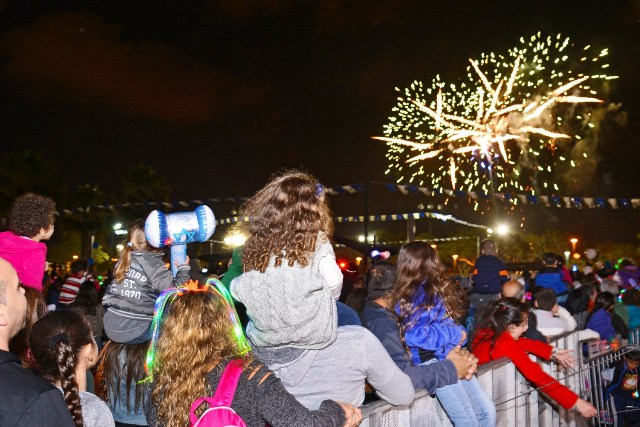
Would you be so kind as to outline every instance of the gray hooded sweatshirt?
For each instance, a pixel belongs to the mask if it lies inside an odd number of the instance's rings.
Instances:
[[[363,405],[365,393],[365,380],[369,382],[379,396],[393,405],[410,405],[414,397],[414,390],[411,379],[398,368],[378,339],[368,330],[359,326],[338,326],[337,340],[322,350],[273,349],[254,347],[254,354],[278,376],[287,390],[301,403],[309,409],[314,410],[319,408],[323,400],[329,399],[349,403],[355,406]]]

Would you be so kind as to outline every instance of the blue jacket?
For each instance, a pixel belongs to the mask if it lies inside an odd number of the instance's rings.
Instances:
[[[413,364],[420,364],[434,357],[440,360],[445,359],[450,350],[457,345],[463,345],[466,341],[462,342],[464,327],[455,323],[449,315],[441,298],[436,296],[433,301],[427,301],[428,296],[421,286],[413,298],[412,305],[424,307],[416,311],[406,322],[413,325],[405,330],[405,341],[411,352]],[[396,313],[399,313],[399,306],[396,306]]]
[[[492,255],[481,255],[476,261],[472,277],[473,283],[473,292],[480,294],[500,294],[502,284],[508,281],[508,274],[504,262],[497,257]]]
[[[558,267],[545,267],[539,271],[536,276],[535,279],[536,286],[552,289],[558,296],[563,295],[567,293],[569,289],[567,283],[563,281],[563,274],[562,270]]]
[[[456,383],[458,379],[456,368],[452,362],[447,360],[428,365],[413,365],[407,356],[405,349],[400,339],[400,331],[396,315],[392,312],[372,301],[366,301],[364,306],[363,317],[365,325],[380,341],[398,367],[411,378],[414,388],[425,388],[429,393],[434,394],[437,388]]]
[[[612,323],[611,314],[604,309],[600,309],[593,313],[591,317],[587,323],[586,328],[593,330],[599,333],[601,339],[608,340],[616,336],[616,332],[614,328]]]

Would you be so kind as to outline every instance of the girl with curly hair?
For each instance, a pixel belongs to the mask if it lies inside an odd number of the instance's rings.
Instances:
[[[78,313],[66,310],[52,312],[46,315],[34,324],[29,337],[29,343],[36,365],[36,369],[42,376],[60,389],[74,421],[77,427],[87,426],[104,427],[114,426],[114,421],[108,406],[96,396],[86,391],[87,381],[87,370],[96,364],[98,356],[97,346],[89,323]]]
[[[254,345],[264,347],[291,347],[301,349],[322,349],[335,341],[337,334],[337,312],[335,300],[339,299],[342,283],[342,274],[335,260],[335,255],[329,239],[332,233],[332,220],[324,189],[315,177],[300,171],[289,171],[273,179],[250,199],[244,207],[244,215],[249,217],[248,230],[249,236],[242,250],[243,274],[232,281],[230,288],[232,295],[246,306],[250,321],[247,328],[247,334]]]
[[[268,369],[254,359],[237,323],[230,296],[218,281],[218,289],[208,284],[201,288],[192,285],[168,290],[159,297],[154,323],[154,334],[147,360],[151,380],[149,397],[145,403],[145,412],[149,426],[189,426],[190,405],[198,398],[213,395],[228,364],[232,363],[242,368],[231,406],[249,427],[269,425],[274,427],[285,426],[346,426],[355,427],[361,420],[360,411],[351,405],[325,400],[317,411],[308,410],[286,391],[280,380]],[[199,416],[205,411],[202,404],[196,411]]]
[[[24,286],[28,309],[27,323],[24,329],[11,340],[10,349],[21,358],[24,364],[28,366],[31,362],[27,351],[28,343],[28,334],[34,322],[46,313],[46,305],[42,294],[43,288],[43,280],[46,267],[46,259],[47,247],[42,241],[47,240],[52,236],[54,229],[55,202],[47,197],[31,193],[27,193],[16,198],[11,207],[8,217],[8,231],[0,233],[0,257],[8,261],[15,269],[21,282]]]
[[[541,367],[529,358],[529,353],[546,360],[553,360],[566,368],[572,368],[576,360],[569,350],[559,350],[548,344],[523,337],[528,328],[528,318],[529,309],[526,304],[513,298],[503,298],[493,302],[486,308],[474,337],[472,351],[478,358],[480,365],[503,357],[510,359],[525,378],[565,409],[576,409],[583,417],[592,417],[598,412],[593,405],[585,400],[543,371]]]
[[[391,295],[391,300],[399,319],[401,338],[414,365],[429,364],[444,360],[449,352],[457,346],[465,344],[467,336],[464,327],[456,323],[464,315],[465,295],[461,288],[456,285],[446,275],[446,270],[439,258],[435,249],[425,242],[415,241],[404,245],[399,252],[397,266],[397,279]],[[474,375],[456,383],[436,389],[436,396],[454,426],[494,426],[496,421],[496,411],[493,403]]]
[[[46,266],[45,260],[48,247],[41,241],[50,239],[54,231],[54,224],[55,204],[51,198],[35,194],[28,193],[18,197],[13,203],[8,216],[8,231],[0,233],[0,257],[4,258],[14,266],[23,285],[39,292],[43,289],[43,279]]]

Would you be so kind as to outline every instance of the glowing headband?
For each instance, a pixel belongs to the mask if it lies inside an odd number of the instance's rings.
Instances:
[[[170,288],[162,292],[156,301],[155,305],[154,314],[151,327],[152,331],[151,343],[147,352],[145,367],[150,379],[153,365],[155,360],[155,354],[157,341],[160,331],[162,317],[167,306],[172,304],[175,299],[184,295],[189,292],[207,292],[211,291],[226,302],[229,319],[231,323],[233,334],[237,344],[240,355],[252,350],[243,332],[242,326],[239,322],[232,297],[223,284],[218,279],[208,279],[204,287],[199,288],[197,282],[190,281],[188,284],[175,288]]]

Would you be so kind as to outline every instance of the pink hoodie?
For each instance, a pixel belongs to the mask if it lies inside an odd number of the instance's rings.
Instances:
[[[45,244],[40,242],[36,242],[28,238],[20,237],[9,231],[0,233],[0,257],[9,262],[16,270],[20,281],[26,286],[42,291],[43,287],[42,285],[46,263],[46,256],[47,248]]]

